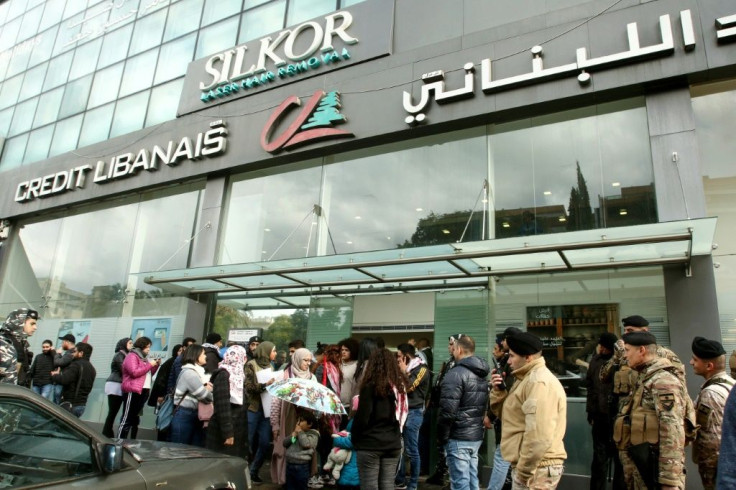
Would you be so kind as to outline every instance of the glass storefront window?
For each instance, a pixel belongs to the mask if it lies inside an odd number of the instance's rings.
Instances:
[[[277,31],[283,27],[286,8],[286,0],[280,0],[266,4],[259,8],[247,11],[242,15],[242,19],[239,36],[239,42],[242,43],[259,38],[269,33]],[[250,1],[246,0],[246,6]]]
[[[206,0],[203,13],[201,25],[205,26],[225,18],[229,16],[234,15],[241,11],[242,0]]]
[[[80,135],[79,142],[79,146],[86,146],[107,139],[109,132],[114,109],[114,102],[95,109],[87,111],[84,115],[84,121]]]
[[[181,91],[183,84],[183,78],[158,86],[152,89],[145,125],[146,127],[161,123],[175,118]]]
[[[98,70],[124,59],[127,53],[133,29],[133,25],[128,25],[105,35],[99,59]]]
[[[123,62],[102,70],[98,71],[95,75],[88,103],[88,108],[93,108],[105,103],[112,101],[116,98],[121,80],[123,69]]]
[[[45,2],[43,14],[39,27],[42,30],[59,22],[63,13],[66,0],[49,0]]]
[[[492,161],[495,177],[491,183],[495,197],[495,233],[497,238],[522,235],[531,235],[657,222],[646,111],[641,100],[633,99],[524,120],[495,126],[491,135]],[[504,183],[498,187],[494,182]]]
[[[136,21],[128,55],[131,56],[140,53],[160,44],[166,19],[167,12],[165,9],[144,17]]]
[[[154,85],[185,75],[188,64],[192,59],[196,42],[196,34],[192,34],[162,46],[154,79]]]
[[[28,133],[25,133],[17,137],[8,139],[5,144],[0,167],[0,171],[6,171],[20,166],[21,165],[28,137]]]
[[[334,11],[336,6],[335,0],[290,0],[286,25],[295,25],[330,12]]]
[[[160,49],[156,48],[139,55],[126,60],[125,67],[121,83],[119,97],[123,97],[144,89],[150,87],[153,79],[154,73],[153,67],[155,66]]]
[[[3,51],[7,49],[12,48],[15,44],[16,39],[19,31],[22,19],[18,18],[14,20],[5,24],[0,32],[0,51]]]
[[[199,38],[195,55],[195,59],[203,58],[229,48],[236,44],[238,25],[238,18],[235,17],[203,29],[199,31]]]
[[[57,36],[59,25],[57,25],[37,35],[38,42],[33,49],[29,62],[29,66],[32,67],[40,63],[48,60],[51,56],[53,45]]]
[[[23,15],[18,37],[16,41],[17,42],[23,41],[36,33],[39,26],[43,11],[44,6],[40,6],[28,11]]]
[[[11,77],[26,70],[28,66],[29,61],[31,53],[31,50],[21,50],[13,53],[6,73],[6,77]]]
[[[718,216],[718,221],[714,241],[719,247],[713,251],[714,272],[723,345],[728,353],[736,348],[736,304],[733,300],[736,296],[736,205],[736,168],[733,163],[733,156],[736,152],[736,142],[730,129],[733,114],[736,109],[736,80],[731,80],[691,87],[693,113],[695,118],[695,127],[700,155],[700,164],[706,204],[706,216]]]
[[[76,80],[67,84],[59,113],[59,119],[84,111],[86,107],[89,94],[93,78],[92,74]]]
[[[34,129],[35,128],[48,124],[55,121],[57,117],[64,92],[64,87],[61,87],[45,93],[40,97],[33,125]]]
[[[5,108],[14,105],[18,100],[19,94],[23,86],[23,75],[19,75],[11,79],[5,81],[0,88],[0,108]]]
[[[202,10],[203,0],[182,0],[170,7],[168,18],[163,38],[163,43],[193,31],[199,27],[200,17]],[[221,0],[217,3],[225,3]]]
[[[143,127],[149,95],[151,91],[145,91],[140,93],[117,101],[115,112],[110,133],[110,138],[137,130]]]
[[[79,115],[59,121],[56,125],[56,129],[54,133],[53,139],[49,153],[49,157],[61,154],[73,150],[77,147],[77,143],[84,115],[80,114]]]
[[[87,4],[87,0],[66,0],[66,6],[62,18],[65,19],[71,16],[76,14],[81,11],[84,10]]]
[[[0,136],[5,136],[8,134],[8,130],[10,126],[14,112],[14,108],[10,106],[10,108],[0,111]]]

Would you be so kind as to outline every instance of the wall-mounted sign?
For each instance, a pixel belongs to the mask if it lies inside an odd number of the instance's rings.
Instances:
[[[640,45],[637,23],[633,22],[626,25],[629,50],[589,59],[586,47],[578,48],[575,53],[575,62],[555,67],[545,68],[543,62],[543,46],[535,46],[531,48],[531,72],[506,78],[494,79],[492,71],[492,60],[488,58],[480,61],[481,70],[480,79],[482,93],[490,94],[561,78],[577,74],[578,83],[582,86],[590,85],[592,72],[599,71],[621,65],[672,55],[676,49],[670,15],[661,15],[659,19],[659,33],[661,42],[644,47]],[[420,99],[416,103],[411,92],[403,91],[403,107],[409,114],[405,119],[406,124],[413,125],[427,122],[425,111],[432,99],[439,104],[443,104],[475,96],[475,75],[476,65],[470,61],[463,66],[465,73],[463,86],[453,90],[447,90],[445,84],[445,71],[437,70],[423,75]],[[681,33],[684,50],[689,52],[695,49],[696,43],[695,29],[690,9],[679,12]],[[717,39],[720,44],[736,40],[736,14],[716,19]]]
[[[272,136],[279,124],[285,117],[289,109],[301,106],[301,100],[295,96],[291,96],[284,100],[268,119],[262,131],[260,141],[262,147],[270,153],[274,154],[284,150],[289,150],[308,143],[329,139],[353,137],[353,133],[332,127],[347,121],[346,117],[340,112],[341,105],[339,92],[334,91],[326,94],[322,91],[316,91],[308,101],[296,118],[278,137],[272,139]]]
[[[393,0],[374,0],[316,18],[190,63],[185,80],[178,111],[180,115],[206,108],[212,105],[259,93],[264,90],[390,54],[393,13]]]
[[[151,172],[159,170],[163,165],[173,167],[185,161],[194,161],[207,157],[212,157],[224,153],[227,145],[227,130],[223,121],[219,120],[210,123],[210,129],[199,133],[193,138],[185,136],[178,140],[171,140],[163,145],[154,145],[151,149],[143,148],[135,152],[126,152],[113,156],[108,160],[98,160],[95,165],[84,164],[19,183],[16,188],[15,202],[26,202],[84,188],[90,177],[94,184],[102,184],[115,180],[131,178],[144,171]]]

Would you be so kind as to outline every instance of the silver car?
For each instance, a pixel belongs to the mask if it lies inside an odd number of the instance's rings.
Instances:
[[[0,383],[0,489],[32,487],[55,488],[76,488],[83,487],[113,489],[196,489],[209,490],[250,488],[249,474],[246,460],[227,456],[200,448],[178,444],[139,440],[121,441],[111,440],[88,426],[73,415],[25,388]]]

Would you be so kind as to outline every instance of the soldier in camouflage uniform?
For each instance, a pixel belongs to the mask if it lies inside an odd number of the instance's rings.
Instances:
[[[678,370],[670,361],[657,355],[656,338],[649,332],[628,333],[623,337],[628,365],[639,374],[632,394],[623,405],[614,425],[614,438],[624,470],[624,478],[627,489],[640,490],[659,488],[664,490],[685,489],[685,415],[688,397],[687,392],[677,374]]]
[[[28,349],[27,337],[33,335],[37,328],[38,312],[24,308],[14,310],[10,313],[0,328],[0,383],[20,384],[25,384],[23,373],[27,374],[31,361]]]
[[[697,423],[701,426],[693,443],[693,460],[698,466],[704,490],[712,490],[716,488],[716,477],[721,441],[721,433],[725,403],[732,388],[736,382],[731,376],[727,375],[725,370],[726,366],[725,351],[721,343],[696,336],[692,343],[693,356],[690,362],[694,372],[706,379],[695,402]]]
[[[612,407],[614,412],[619,412],[627,403],[637,381],[638,373],[635,369],[630,368],[625,357],[624,342],[620,338],[614,345],[614,354],[609,361],[604,364],[600,370],[600,379],[602,383],[613,383],[613,394]],[[640,315],[632,315],[622,320],[624,334],[649,331],[649,322]],[[668,359],[677,370],[683,386],[686,387],[685,380],[685,367],[676,354],[668,348],[661,346],[657,346],[657,356]],[[623,489],[623,471],[620,460],[615,455],[614,460],[614,490]],[[691,419],[694,424],[694,414],[692,403],[688,396],[688,411],[691,415]]]

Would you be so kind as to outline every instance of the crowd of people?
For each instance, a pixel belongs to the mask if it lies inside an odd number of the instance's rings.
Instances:
[[[160,440],[193,445],[249,459],[251,482],[262,483],[261,468],[270,456],[270,480],[288,489],[335,487],[342,489],[417,489],[420,473],[428,468],[428,426],[436,424],[438,463],[427,483],[448,486],[452,489],[479,489],[478,455],[487,430],[494,430],[496,447],[488,490],[553,489],[560,483],[567,454],[563,440],[567,425],[567,395],[558,377],[546,365],[541,338],[511,326],[495,339],[490,364],[476,353],[475,339],[462,333],[448,337],[449,358],[435,374],[429,340],[409,341],[390,351],[381,338],[346,338],[333,345],[318,344],[313,352],[300,339],[290,342],[288,357],[279,362],[276,345],[255,335],[246,345],[224,345],[221,335],[211,332],[200,345],[192,337],[175,346],[168,361],[150,357],[151,338],[119,339],[105,386],[109,409],[102,432],[109,437],[136,438],[144,405],[159,407],[166,397],[173,397],[175,408],[170,427],[157,433]],[[685,382],[686,367],[674,352],[658,344],[645,318],[637,315],[624,318],[622,337],[610,332],[603,333],[585,371],[586,407],[593,445],[590,489],[606,489],[612,483],[614,489],[685,489],[685,445],[692,444],[692,453],[704,489],[736,488],[736,469],[720,463],[736,455],[736,396],[731,396],[734,378],[726,372],[726,352],[720,342],[695,336],[689,366],[705,380],[695,401],[689,397]],[[10,313],[0,329],[0,381],[23,385],[81,417],[97,373],[89,361],[93,347],[66,334],[58,351],[45,339],[39,356],[29,353],[27,337],[34,334],[39,317],[35,310],[19,309]],[[272,383],[293,378],[307,380],[335,393],[346,415],[320,413],[265,394]],[[112,429],[120,412],[117,432]]]

